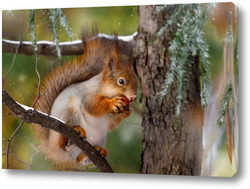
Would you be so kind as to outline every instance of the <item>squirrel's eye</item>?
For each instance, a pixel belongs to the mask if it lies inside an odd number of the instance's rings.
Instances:
[[[119,81],[118,81],[120,85],[125,85],[125,83],[124,79],[119,79]]]

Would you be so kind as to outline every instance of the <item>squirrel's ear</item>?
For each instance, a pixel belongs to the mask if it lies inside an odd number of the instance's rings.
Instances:
[[[107,70],[107,76],[111,77],[115,75],[117,71],[118,68],[117,67],[115,58],[111,58],[107,64],[106,68]]]

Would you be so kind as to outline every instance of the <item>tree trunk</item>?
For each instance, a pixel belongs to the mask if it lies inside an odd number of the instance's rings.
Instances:
[[[175,114],[177,101],[176,99],[177,87],[176,83],[173,84],[168,94],[162,98],[159,93],[162,89],[166,74],[170,65],[168,46],[171,36],[170,30],[158,38],[155,33],[163,26],[173,10],[162,12],[155,15],[155,6],[141,6],[138,8],[139,14],[139,23],[138,34],[135,40],[133,55],[135,60],[137,72],[141,82],[143,110],[143,119],[142,123],[143,131],[143,141],[142,158],[141,173],[154,174],[189,175],[200,175],[201,171],[202,143],[202,135],[203,113],[200,107],[200,90],[198,57],[190,57],[193,61],[190,68],[192,73],[185,84],[183,96],[183,106],[180,117],[176,118]]]

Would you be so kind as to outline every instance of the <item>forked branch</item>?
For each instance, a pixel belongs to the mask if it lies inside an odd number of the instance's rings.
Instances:
[[[104,157],[102,157],[98,151],[90,144],[80,136],[78,134],[73,128],[67,125],[61,121],[57,119],[43,113],[37,111],[32,108],[26,107],[19,104],[14,100],[11,98],[7,92],[3,90],[2,93],[2,100],[3,104],[5,104],[13,114],[23,121],[29,123],[33,123],[41,125],[43,127],[47,128],[52,129],[60,133],[66,137],[80,148],[89,158],[102,172],[113,172],[112,168],[110,166]]]

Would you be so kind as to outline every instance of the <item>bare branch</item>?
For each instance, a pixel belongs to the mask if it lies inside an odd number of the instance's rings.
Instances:
[[[43,113],[37,111],[32,108],[25,108],[12,99],[7,92],[3,90],[2,93],[2,102],[20,119],[25,122],[30,123],[40,124],[43,127],[47,128],[52,129],[60,133],[66,137],[80,148],[89,158],[102,172],[113,172],[112,168],[110,166],[104,157],[102,157],[98,151],[90,144],[84,139],[71,127],[65,124],[59,120]]]
[[[24,24],[24,19],[22,14],[22,23],[20,32],[19,37],[19,42],[17,47],[16,47],[14,56],[11,64],[8,70],[4,76],[2,80],[2,85],[4,85],[4,82],[6,78],[10,72],[13,68],[16,58],[16,54],[17,55],[22,42],[21,42],[23,30]],[[22,126],[24,122],[22,121],[15,131],[13,132],[12,136],[8,139],[7,143],[6,156],[6,169],[8,169],[9,165],[9,150],[11,141],[15,135]]]
[[[16,54],[17,55],[21,45],[22,41],[21,38],[22,40],[22,36],[24,24],[23,14],[22,16],[22,23],[20,32],[19,36],[18,45],[16,47],[14,52],[15,52],[14,56],[12,60],[12,62],[8,70],[4,76],[2,80],[2,85],[4,85],[4,82],[9,73],[13,68],[16,58]]]
[[[31,164],[29,164],[26,162],[20,159],[19,156],[12,152],[7,150],[8,149],[2,149],[2,150],[7,152],[2,154],[3,155],[7,155],[8,153],[14,157],[21,163],[25,165],[30,168],[31,168]]]
[[[34,108],[35,105],[38,100],[43,93],[41,94],[40,90],[41,84],[41,80],[43,76],[43,74],[41,77],[38,71],[38,56],[36,51],[35,56],[36,60],[35,69],[36,72],[39,80],[38,82],[37,95],[36,99],[34,101],[32,106],[30,107]]]
[[[32,148],[36,151],[35,154],[32,155],[30,159],[31,163],[30,164],[30,170],[31,170],[34,159],[34,158],[41,152],[36,148],[37,147],[32,144],[30,144]]]
[[[9,152],[10,144],[12,140],[15,135],[19,130],[22,126],[24,122],[25,121],[21,121],[21,122],[17,128],[13,133],[11,137],[8,139],[7,144],[6,159],[6,169],[10,168],[9,167],[9,162],[8,164],[9,156]]]
[[[25,165],[30,169],[28,170],[31,170],[34,158],[41,152],[32,144],[30,144],[35,151],[36,151],[35,154],[32,155],[30,159],[31,164],[30,162],[30,164],[20,159],[20,157],[16,154],[10,151],[8,153],[14,157],[21,163]],[[1,155],[7,155],[7,149],[1,149],[6,152]]]
[[[6,169],[10,168],[9,167],[9,154],[10,144],[16,133],[17,133],[24,123],[24,121],[21,121],[20,125],[17,128],[13,133],[11,137],[9,138],[7,142],[6,157]],[[38,70],[38,58],[37,53],[35,53],[36,59],[35,70],[38,76],[39,81],[38,84],[38,91],[37,96],[32,106],[32,108],[34,107],[37,101],[40,97],[41,96],[40,91],[41,80],[42,78],[39,73]],[[3,80],[3,83],[8,74],[11,70],[14,64],[15,58],[16,55],[20,46],[21,42],[21,40],[18,47],[18,49],[16,51],[14,58],[9,70],[8,71],[5,76]],[[22,29],[20,35],[20,41],[21,39],[22,33]],[[31,169],[31,166],[30,167]]]
[[[19,42],[2,39],[3,48],[3,52],[11,52],[9,53],[15,52],[15,57],[14,55],[13,61],[8,71],[3,80],[3,83],[8,74],[11,70],[14,64],[17,53],[21,53],[29,55],[33,55],[34,51],[33,47],[32,42],[21,42],[21,33]],[[81,40],[76,40],[78,41],[58,43],[61,50],[62,55],[79,55],[83,53],[83,49]],[[134,33],[133,35],[129,36],[123,36],[118,37],[120,53],[125,54],[132,54],[132,43],[133,39],[138,33]],[[56,56],[56,45],[52,42],[45,41],[37,42],[38,49],[40,54],[51,56]],[[43,76],[40,76],[38,69],[38,56],[35,52],[36,62],[35,70],[39,79],[38,83],[37,96],[32,106],[33,109],[37,101],[41,95],[40,90],[41,80]],[[8,159],[10,143],[13,138],[17,132],[22,126],[24,122],[28,122],[28,121],[19,117],[22,121],[12,135],[7,144],[6,163],[7,170],[9,166],[8,163]],[[95,157],[93,157],[94,161],[89,157],[93,162],[98,164],[97,160],[105,164],[102,170],[102,165],[98,166],[102,171],[108,172],[112,172],[112,170],[103,157],[102,159],[98,158],[95,161]],[[114,40],[115,37],[104,34],[99,34],[91,39],[98,37],[103,37],[109,40]],[[93,150],[97,151],[89,144],[86,142],[90,147],[79,147],[89,156],[82,148],[86,149],[91,153],[90,157],[93,153]],[[17,117],[18,115],[11,110]],[[44,127],[50,128],[44,123],[46,126]],[[3,93],[7,93],[4,90]],[[34,110],[30,111],[38,112]],[[37,123],[36,121],[31,123]],[[66,137],[68,136],[62,133]],[[98,152],[96,153],[100,156]]]
[[[67,42],[63,42],[59,43],[59,46],[61,50],[61,54],[65,56],[68,56],[79,55],[83,54],[83,50],[82,41],[80,40],[75,40],[77,41]],[[131,54],[132,50],[132,42],[137,33],[135,33],[129,36],[118,36],[119,44],[119,52],[122,54]],[[56,50],[56,46],[53,42],[47,41],[38,41],[37,43],[38,51],[40,55],[55,56],[57,56]],[[2,39],[2,51],[5,52],[11,53],[15,53],[16,50],[19,44],[19,42],[10,40]],[[18,54],[19,53],[29,55],[34,55],[34,49],[32,43],[32,42],[27,41],[23,41],[19,48]],[[95,37],[103,37],[111,40],[115,39],[111,36],[103,34],[99,34]]]

